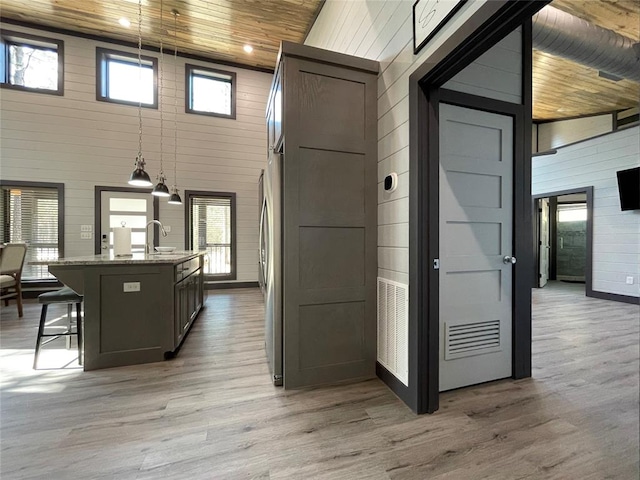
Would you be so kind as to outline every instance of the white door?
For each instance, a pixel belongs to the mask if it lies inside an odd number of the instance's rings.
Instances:
[[[102,253],[113,252],[113,228],[121,227],[123,221],[125,226],[132,229],[132,252],[140,252],[144,253],[146,241],[146,231],[145,227],[148,221],[153,219],[153,198],[149,192],[139,192],[101,191],[101,206],[100,219],[102,239],[101,243]],[[150,225],[149,230],[150,237],[149,243],[153,244],[154,229]]]
[[[544,287],[548,281],[549,273],[550,232],[549,229],[549,198],[544,198],[539,200],[540,223],[539,264],[539,287]]]
[[[439,387],[443,391],[512,376],[512,279],[514,266],[512,262],[513,214],[513,117],[440,103],[440,172],[439,187],[440,217],[439,222],[440,260],[439,287],[440,319]]]

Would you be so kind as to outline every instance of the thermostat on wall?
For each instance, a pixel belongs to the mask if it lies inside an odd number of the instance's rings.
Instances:
[[[397,173],[393,172],[391,173],[385,177],[384,182],[384,191],[390,193],[396,190],[398,181],[398,177]]]

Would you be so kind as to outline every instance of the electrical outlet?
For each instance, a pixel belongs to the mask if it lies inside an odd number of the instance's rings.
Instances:
[[[627,276],[626,279],[626,284],[631,285],[634,283],[634,277],[632,276]]]
[[[92,233],[90,232],[81,232],[81,239],[92,239]]]
[[[92,225],[81,225],[80,231],[83,232],[92,232]]]
[[[164,227],[165,231],[168,233],[172,232],[171,231],[171,226],[167,225],[165,226]]]
[[[125,293],[132,292],[139,292],[140,290],[140,282],[124,282],[123,285],[123,290]]]

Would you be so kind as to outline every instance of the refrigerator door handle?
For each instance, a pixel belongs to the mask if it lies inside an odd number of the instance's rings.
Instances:
[[[260,219],[259,240],[259,262],[262,275],[262,281],[265,287],[266,285],[265,259],[264,236],[264,222],[267,204],[266,197],[263,202]]]

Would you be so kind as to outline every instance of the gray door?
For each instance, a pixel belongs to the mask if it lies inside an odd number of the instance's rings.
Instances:
[[[440,237],[440,279],[439,284],[440,322],[439,386],[442,391],[512,376],[512,278],[514,266],[512,262],[513,214],[513,117],[466,108],[440,104]]]
[[[544,198],[539,200],[540,224],[539,263],[539,287],[544,287],[548,281],[549,271],[550,234],[549,225],[549,198]]]
[[[107,235],[105,242],[101,242],[103,253],[112,252],[113,248],[113,229],[124,225],[132,229],[132,252],[139,252],[144,253],[147,240],[145,227],[148,221],[153,219],[153,197],[147,192],[107,191],[101,191],[100,231],[98,235]],[[150,239],[149,243],[153,244],[154,228],[149,228]]]

